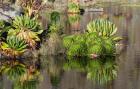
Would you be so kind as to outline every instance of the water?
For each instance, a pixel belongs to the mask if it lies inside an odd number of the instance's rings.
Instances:
[[[140,32],[139,30],[140,26],[139,27],[140,19],[140,8],[138,7],[127,6],[127,7],[119,5],[120,4],[114,5],[115,4],[104,7],[104,12],[85,12],[85,14],[81,16],[77,15],[66,14],[62,14],[61,18],[65,31],[63,31],[67,34],[75,34],[84,33],[86,28],[86,25],[91,21],[97,18],[106,18],[115,23],[118,28],[118,32],[117,35],[123,37],[123,40],[118,44],[122,45],[118,47],[119,52],[120,54],[116,59],[118,69],[117,70],[117,76],[114,80],[109,83],[102,85],[98,84],[94,81],[87,79],[86,73],[84,70],[84,65],[86,64],[80,64],[80,66],[72,68],[73,66],[67,67],[69,66],[66,66],[67,61],[65,56],[47,56],[39,57],[40,60],[42,60],[38,62],[41,63],[40,74],[36,76],[39,78],[39,81],[32,85],[37,85],[37,89],[140,89],[140,84],[139,86],[140,80],[140,60],[139,62],[140,56],[140,40],[139,42]],[[0,78],[0,89],[13,89],[14,85],[13,82],[8,80],[5,75],[4,76]],[[69,18],[76,16],[77,18],[76,20],[72,20]],[[68,18],[69,19],[70,19],[70,23],[66,23]],[[72,62],[70,63],[74,63],[70,65],[75,65],[76,62]],[[31,88],[29,89],[33,89],[35,88]]]

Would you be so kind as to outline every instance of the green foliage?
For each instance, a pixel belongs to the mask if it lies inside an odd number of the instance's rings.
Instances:
[[[5,21],[1,20],[0,21],[0,38],[5,38],[1,36],[8,31],[9,28],[10,27],[5,25]]]
[[[51,23],[48,30],[49,33],[58,33],[60,31],[61,27],[61,25],[60,24],[52,23]]]
[[[5,55],[12,56],[18,56],[26,51],[27,47],[27,45],[25,41],[20,38],[19,38],[15,36],[8,36],[6,40],[6,42],[2,42],[1,46],[0,47]]]
[[[18,51],[23,51],[27,46],[27,45],[24,40],[21,39],[16,37],[17,36],[8,36],[7,39],[7,43],[3,43],[2,49],[6,49],[9,48],[14,49]]]
[[[59,34],[60,33],[61,35],[62,31],[62,27],[60,21],[60,13],[57,11],[53,11],[50,15],[50,17],[49,17],[51,21],[49,25],[48,32],[50,34],[54,33],[58,33]]]
[[[59,23],[60,21],[60,13],[56,11],[53,11],[51,14],[51,23]]]
[[[68,5],[68,12],[71,12],[76,13],[74,12],[78,13],[81,11],[79,10],[80,8],[79,4],[73,2],[69,2]]]
[[[5,26],[4,21],[0,21],[0,39],[3,33],[4,28]]]
[[[76,23],[76,22],[80,21],[81,18],[79,14],[69,14],[68,16],[68,20],[70,24]]]
[[[95,32],[99,35],[101,36],[110,37],[114,35],[115,35],[116,31],[117,31],[117,27],[115,26],[116,25],[111,22],[107,20],[103,19],[96,19],[98,20],[91,21],[87,26],[87,31],[90,33]]]
[[[81,56],[86,54],[86,51],[87,47],[85,41],[84,34],[80,34],[82,35],[77,35],[67,36],[63,38],[63,44],[65,48],[66,46],[67,51],[67,55],[72,56]]]
[[[76,56],[87,56],[92,54],[96,54],[100,56],[109,55],[114,55],[116,47],[115,49],[115,47],[116,41],[117,43],[120,39],[120,37],[116,37],[114,36],[117,30],[117,29],[114,24],[106,20],[100,19],[101,20],[97,20],[90,22],[87,26],[88,32],[87,32],[83,34],[79,34],[75,35],[65,36],[63,39],[63,44],[66,49],[67,53],[67,55]]]
[[[96,33],[84,33],[86,34],[75,35],[67,36],[63,38],[63,44],[66,49],[67,53],[67,55],[76,56],[87,56],[91,54],[104,55],[113,55],[114,52],[115,54],[115,42],[110,38],[106,38],[98,36]]]
[[[12,26],[17,29],[22,30],[26,30],[24,29],[29,30],[36,32],[40,31],[41,30],[40,27],[39,23],[38,22],[35,18],[31,19],[30,17],[26,16],[18,16],[14,18]],[[40,32],[40,33],[41,33],[42,32]]]
[[[30,46],[33,48],[36,46],[36,41],[40,41],[40,39],[38,35],[42,33],[43,31],[41,28],[40,24],[38,23],[36,19],[33,18],[32,20],[30,17],[24,16],[18,16],[14,18],[16,19],[13,20],[13,25],[12,23],[13,28],[10,28],[8,32],[8,36],[15,35],[17,35],[17,37],[24,39],[29,45]]]
[[[0,24],[0,28],[4,28],[5,26],[3,19],[2,21],[1,19]]]

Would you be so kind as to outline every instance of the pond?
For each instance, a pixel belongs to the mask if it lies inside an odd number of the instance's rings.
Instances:
[[[35,51],[33,54],[38,56],[31,58],[26,58],[28,66],[26,67],[29,69],[26,74],[22,76],[19,80],[16,80],[16,74],[12,76],[7,77],[7,75],[2,75],[1,73],[0,80],[0,89],[140,89],[140,84],[139,86],[140,80],[140,43],[139,39],[140,35],[139,27],[140,17],[140,6],[130,6],[118,4],[107,3],[103,8],[104,11],[85,11],[84,15],[74,14],[70,14],[62,13],[60,17],[61,19],[59,23],[63,26],[64,31],[62,32],[68,35],[81,34],[86,32],[87,25],[89,22],[98,18],[103,18],[107,19],[115,24],[118,29],[116,36],[122,37],[122,40],[116,44],[117,52],[117,56],[106,56],[99,59],[92,59],[86,56],[80,57],[70,57],[62,54],[56,55],[52,55],[58,51],[55,51],[61,49],[61,42],[58,36],[52,36],[52,40],[51,38],[47,40],[49,48],[47,48],[43,45],[41,51],[42,55],[40,55]],[[16,63],[16,67],[17,66],[21,67],[21,71],[24,72],[24,65]],[[35,64],[33,60],[38,60]],[[15,68],[18,73],[19,68]],[[34,64],[37,66],[35,71]],[[13,73],[8,72],[10,76]],[[15,67],[12,65],[11,70]],[[10,70],[10,68],[7,68],[6,71]],[[29,51],[26,55],[30,55]],[[4,66],[0,71],[6,67]],[[10,60],[6,63],[8,64]],[[1,61],[0,65],[2,65]],[[56,39],[56,41],[53,40]],[[47,49],[47,54],[46,52]]]

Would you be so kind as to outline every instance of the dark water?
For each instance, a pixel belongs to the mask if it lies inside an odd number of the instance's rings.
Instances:
[[[104,12],[85,12],[85,14],[81,16],[77,16],[77,20],[71,20],[68,24],[66,20],[75,15],[66,14],[68,15],[62,15],[62,23],[64,27],[65,31],[65,33],[70,34],[77,34],[85,32],[86,26],[89,22],[97,18],[106,18],[115,23],[118,28],[118,32],[117,35],[123,37],[123,39],[119,44],[120,46],[116,48],[118,49],[116,50],[122,50],[118,52],[121,54],[116,58],[118,68],[117,71],[117,78],[112,81],[112,82],[102,85],[97,84],[94,81],[87,79],[86,73],[82,71],[82,69],[74,68],[68,69],[64,67],[65,63],[65,57],[63,56],[49,56],[40,57],[41,61],[42,59],[42,69],[40,70],[41,74],[39,75],[40,79],[39,78],[40,81],[36,84],[38,88],[36,89],[140,89],[140,40],[140,30],[140,7],[124,7],[119,5],[115,5],[111,6],[104,7]],[[0,78],[0,89],[10,89],[14,86],[12,82],[7,79],[6,76]]]

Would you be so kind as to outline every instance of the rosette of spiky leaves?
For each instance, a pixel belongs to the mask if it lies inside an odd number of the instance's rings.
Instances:
[[[37,21],[37,20],[33,18],[32,20],[30,17],[24,16],[18,16],[17,18],[16,16],[13,22],[13,24],[14,30],[13,28],[9,30],[8,35],[15,35],[20,38],[23,38],[29,45],[30,46],[33,48],[35,48],[37,40],[38,41],[40,41],[40,39],[38,35],[42,33],[43,31],[41,28],[41,27]]]
[[[80,11],[80,7],[78,3],[70,2],[68,4],[68,12],[73,13],[79,13]]]
[[[91,80],[95,81],[95,83],[102,84],[106,84],[113,81],[117,76],[117,66],[115,61],[113,57],[113,59],[108,57],[104,59],[92,60],[90,61],[87,67],[87,78]]]
[[[116,25],[111,22],[105,19],[96,19],[98,20],[91,21],[87,26],[87,30],[89,33],[94,32],[98,33],[100,36],[110,37],[115,35],[117,31],[117,27],[115,26]]]
[[[25,52],[27,48],[27,46],[26,42],[22,39],[15,36],[8,36],[6,40],[6,42],[2,42],[2,43],[0,47],[2,49],[2,53],[7,56],[14,57],[18,56]]]
[[[5,64],[0,68],[3,70],[3,74],[6,74],[8,78],[14,81],[20,78],[22,75],[26,73],[26,66],[23,64],[16,61],[17,62],[13,62],[9,64]]]
[[[25,28],[30,29],[32,31],[38,31],[39,29],[38,30],[39,25],[38,21],[34,18],[31,19],[30,17],[26,16],[17,16],[16,18],[15,16],[12,26],[13,24],[13,27],[17,28],[15,29],[20,29]]]

